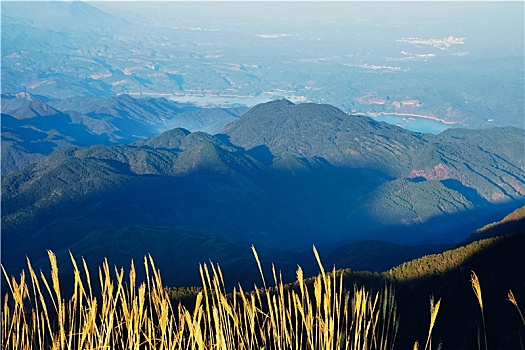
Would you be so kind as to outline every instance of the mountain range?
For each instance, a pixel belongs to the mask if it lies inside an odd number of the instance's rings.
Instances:
[[[284,311],[284,304],[269,298],[290,289],[302,290],[296,304],[316,309],[321,294],[331,289],[322,266],[340,278],[347,302],[361,285],[372,295],[385,287],[393,293],[369,301],[384,310],[397,303],[395,349],[421,348],[432,330],[430,349],[525,349],[525,321],[521,312],[525,308],[525,172],[523,3],[457,2],[401,5],[387,2],[290,3],[284,2],[149,2],[1,1],[1,263],[3,272],[2,347],[20,343],[13,329],[40,335],[27,341],[37,344],[55,339],[25,317],[44,306],[43,297],[16,303],[22,297],[28,261],[44,280],[51,273],[48,308],[38,319],[49,325],[57,324],[53,312],[77,287],[71,256],[83,261],[90,295],[97,306],[113,291],[117,292],[115,316],[124,315],[127,293],[107,281],[105,295],[98,287],[99,266],[108,266],[118,281],[146,258],[162,275],[164,290],[174,306],[180,303],[189,308],[189,318],[215,317],[217,312],[193,312],[197,299],[209,305],[199,270],[203,262],[215,273],[220,265],[222,285],[216,296],[226,314],[243,304],[239,286],[263,305],[252,304],[260,321],[266,318],[265,299]],[[144,323],[147,333],[133,332],[142,340],[152,339],[156,320],[165,320],[166,302],[156,303],[159,290],[149,288],[151,280],[129,296],[151,296],[163,315]],[[129,275],[129,287],[152,277],[159,278],[139,269]],[[317,318],[314,333],[321,335],[332,320]],[[303,310],[289,312],[291,327],[297,329]],[[381,324],[379,313],[366,319],[374,334]],[[87,300],[68,305],[98,313]],[[50,253],[54,251],[60,271],[60,292],[54,271],[55,262]],[[257,289],[263,283],[280,280],[279,288]],[[232,348],[251,347],[252,341],[233,343],[227,342]],[[199,331],[191,326],[178,334],[191,333],[198,342]],[[441,304],[435,324],[429,317],[429,313]],[[316,298],[305,304],[304,287]],[[111,327],[104,327],[103,333],[105,341],[111,338]],[[474,272],[479,276],[479,292],[474,285]],[[131,339],[114,336],[119,345]]]
[[[105,257],[122,266],[149,253],[153,254],[168,283],[174,285],[197,284],[197,263],[209,260],[220,263],[232,282],[253,280],[253,265],[249,246],[256,245],[264,265],[273,261],[283,268],[285,278],[292,278],[297,263],[315,270],[315,262],[309,253],[312,243],[337,262],[351,261],[340,248],[344,245],[373,240],[414,247],[399,249],[401,257],[379,265],[373,262],[358,266],[364,269],[385,270],[404,260],[437,251],[444,245],[460,242],[476,229],[503,216],[525,202],[525,166],[523,156],[524,130],[511,127],[477,130],[453,129],[437,135],[416,133],[366,117],[347,114],[330,105],[300,104],[279,100],[255,106],[214,135],[177,128],[148,139],[142,139],[129,144],[71,147],[56,151],[36,163],[2,178],[2,256],[16,269],[24,265],[26,254],[34,261],[46,257],[46,249],[52,249],[65,259],[69,249],[77,256],[84,256],[95,266]],[[377,244],[383,250],[387,243]]]
[[[415,123],[403,117],[416,115],[432,116],[465,128],[489,128],[495,126],[524,127],[523,39],[522,23],[523,4],[509,2],[502,6],[490,3],[449,4],[447,9],[435,4],[413,5],[408,12],[393,4],[366,4],[347,2],[333,5],[334,18],[284,19],[299,9],[278,2],[262,5],[252,3],[212,4],[155,3],[150,6],[104,2],[44,2],[4,1],[2,5],[2,93],[28,93],[54,99],[74,98],[78,96],[107,97],[122,95],[171,98],[214,105],[239,103],[250,106],[278,97],[292,100],[329,103],[351,113],[395,115],[396,122],[408,127]],[[321,4],[308,4],[311,13],[323,13],[329,9]]]
[[[2,94],[2,174],[6,174],[23,168],[42,159],[55,150],[75,146],[79,146],[123,144],[158,135],[164,131],[179,127],[183,127],[192,131],[203,131],[216,134],[227,124],[240,116],[247,108],[204,108],[189,104],[182,104],[162,98],[149,98],[139,99],[126,95],[111,97],[75,97],[62,100],[56,100],[27,93],[6,94]]]

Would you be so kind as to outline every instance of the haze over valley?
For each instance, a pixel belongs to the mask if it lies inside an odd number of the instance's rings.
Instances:
[[[523,26],[518,2],[501,6],[495,3],[471,4],[450,2],[446,7],[430,2],[399,5],[398,3],[334,2],[326,6],[314,2],[276,3],[239,2],[218,4],[173,2],[131,3],[124,8],[118,3],[47,2],[37,7],[28,2],[3,4],[3,93],[24,91],[57,99],[79,96],[112,96],[119,94],[147,97],[164,97],[181,102],[193,102],[202,105],[224,105],[241,104],[249,106],[283,97],[295,102],[329,103],[345,111],[364,114],[413,115],[427,116],[470,128],[498,126],[523,126],[523,32],[515,29]],[[398,124],[411,124],[409,120],[400,116]],[[90,21],[83,21],[84,16],[89,16]]]

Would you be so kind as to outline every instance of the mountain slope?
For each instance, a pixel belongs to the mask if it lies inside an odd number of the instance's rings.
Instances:
[[[126,95],[108,98],[102,97],[77,97],[54,101],[45,99],[26,93],[2,94],[2,173],[5,174],[22,168],[43,158],[54,150],[75,146],[88,146],[96,144],[106,145],[127,143],[157,135],[162,132],[177,127],[185,127],[193,131],[206,130],[217,130],[228,123],[238,118],[243,109],[203,108],[190,105],[184,105],[162,98],[136,99]]]
[[[94,31],[103,34],[111,33],[116,27],[124,25],[131,25],[123,20],[102,11],[86,3],[79,1],[74,1],[70,2],[48,2],[40,3],[36,6],[30,2],[18,3],[14,4],[6,3],[2,5],[2,15],[22,20],[37,28],[53,30],[57,32],[66,30],[76,32]],[[91,21],[85,21],[87,17]]]
[[[244,148],[255,157],[277,164],[290,157],[322,159],[334,166],[341,167],[374,169],[383,173],[388,180],[367,196],[362,198],[349,215],[367,219],[356,221],[374,225],[374,230],[382,230],[389,226],[408,227],[419,222],[427,222],[433,218],[455,213],[460,213],[522,198],[525,194],[525,164],[522,154],[525,136],[523,129],[511,128],[499,128],[475,131],[456,129],[436,135],[414,133],[385,123],[379,123],[371,118],[348,115],[329,105],[302,104],[296,105],[284,100],[271,102],[254,107],[240,119],[229,125],[223,130],[231,142]],[[442,234],[444,228],[439,228],[433,235],[435,239]],[[475,224],[468,229],[475,229]]]
[[[480,240],[514,233],[525,234],[525,206],[515,210],[499,221],[491,223],[475,231],[461,242],[453,245],[448,244],[434,245],[410,245],[406,246],[380,241],[364,241],[342,246],[336,249],[324,259],[328,266],[332,265],[350,268],[354,270],[369,270],[375,272],[382,272],[389,270],[388,274],[397,279],[407,279],[421,277],[421,275],[413,275],[407,276],[407,271],[414,273],[421,270],[413,266],[417,264],[429,267],[421,272],[423,276],[427,273],[443,272],[457,265],[457,257],[474,250],[480,246],[474,246],[462,252],[459,248]],[[449,262],[442,262],[439,267],[432,262],[419,263],[416,259],[423,256],[430,261],[441,259]],[[436,254],[451,249],[450,253]],[[488,240],[488,244],[492,244],[493,240]],[[395,268],[389,268],[396,265],[400,265]]]
[[[15,267],[24,265],[26,253],[34,260],[45,256],[45,249],[64,250],[82,241],[85,248],[94,232],[116,232],[130,225],[146,232],[156,227],[170,227],[176,241],[176,232],[196,231],[217,241],[248,249],[253,243],[259,250],[282,256],[285,266],[315,266],[315,261],[305,262],[305,252],[314,244],[326,252],[350,243],[366,240],[378,240],[407,245],[426,243],[454,243],[467,238],[462,235],[499,218],[524,201],[517,191],[511,193],[507,178],[515,179],[514,188],[519,189],[525,177],[521,159],[513,158],[524,132],[510,127],[504,134],[506,138],[489,149],[475,146],[476,137],[467,137],[461,142],[453,140],[461,134],[435,136],[413,133],[364,117],[347,115],[330,106],[306,104],[297,106],[285,101],[277,101],[255,107],[225,129],[224,133],[213,136],[206,133],[175,129],[150,139],[138,141],[131,145],[76,147],[54,152],[39,163],[2,178],[2,244],[5,249],[4,255]],[[409,177],[417,161],[418,169],[434,168],[436,163],[443,162],[452,169],[475,169],[455,178],[454,172],[421,174]],[[498,128],[481,132],[495,140],[503,135]],[[447,146],[450,152],[436,159],[437,144]],[[482,194],[496,192],[501,194],[502,203]],[[347,152],[347,147],[360,148],[358,153]],[[151,246],[142,248],[155,252],[155,242],[150,242]],[[463,146],[472,154],[468,157],[462,156]],[[487,157],[494,157],[494,162],[480,163]],[[171,255],[156,258],[167,263]],[[294,268],[284,275],[294,277]],[[476,178],[476,174],[483,174],[484,182]]]
[[[525,218],[521,215],[522,225],[515,227],[506,226],[504,221],[494,225],[490,235],[504,235],[499,237],[477,240],[464,246],[438,254],[426,256],[403,264],[383,274],[386,278],[398,280],[396,286],[401,319],[412,327],[400,327],[399,341],[408,345],[415,338],[424,339],[429,325],[421,322],[421,318],[428,310],[428,295],[433,295],[437,299],[441,298],[442,302],[433,333],[435,338],[443,342],[443,346],[458,349],[471,349],[476,347],[481,316],[478,303],[470,282],[471,272],[475,271],[480,280],[486,324],[488,347],[496,349],[517,349],[524,334],[520,317],[514,306],[507,299],[509,290],[513,291],[521,308],[525,301],[523,293],[525,270],[523,259],[525,252],[525,234],[523,223]]]
[[[497,222],[493,222],[488,224],[483,227],[478,229],[464,241],[460,244],[467,244],[477,240],[494,237],[506,234],[510,232],[519,233],[525,233],[525,207],[521,207],[507,215],[501,220]]]
[[[393,177],[401,176],[416,153],[417,147],[423,147],[425,140],[421,135],[389,124],[377,122],[370,118],[349,115],[330,105],[304,104],[295,105],[287,100],[281,100],[258,105],[249,110],[242,119],[227,126],[222,132],[229,136],[231,142],[244,148],[248,151],[265,146],[274,157],[279,158],[290,155],[301,158],[321,157],[334,166],[343,166],[355,168],[372,168]]]
[[[479,337],[484,337],[480,309],[470,281],[472,271],[475,271],[480,281],[485,315],[488,346],[495,349],[519,349],[525,332],[518,312],[508,299],[508,293],[511,289],[520,307],[525,303],[523,288],[525,281],[525,266],[522,261],[525,250],[525,233],[523,225],[513,228],[506,225],[511,217],[514,222],[525,221],[524,206],[499,222],[493,223],[486,230],[491,238],[479,240],[406,262],[381,274],[351,269],[337,270],[337,275],[342,274],[345,289],[351,292],[362,285],[372,291],[380,289],[386,284],[394,287],[397,306],[398,328],[395,344],[396,349],[412,348],[416,339],[421,345],[427,337],[429,326],[429,297],[434,296],[434,302],[442,300],[432,334],[432,341],[438,347],[460,349],[473,349],[477,347]],[[175,302],[182,301],[191,309],[195,303],[195,298],[200,289],[176,288],[167,288]],[[364,242],[356,245],[356,250],[347,252],[366,255],[367,249],[373,245],[388,249],[389,245],[384,243]],[[314,278],[309,278],[306,285],[313,291]],[[293,288],[299,290],[297,283],[289,283],[284,289]],[[325,267],[330,266],[323,255],[320,255]],[[375,256],[376,260],[381,260],[381,256]],[[395,249],[409,248],[397,246]],[[340,268],[345,264],[335,266]]]
[[[392,177],[423,178],[427,180],[458,180],[464,188],[455,188],[465,193],[475,187],[482,199],[492,202],[525,196],[525,161],[522,156],[525,130],[514,128],[498,128],[486,130],[474,130],[451,129],[437,135],[415,133],[389,124],[378,122],[370,118],[349,115],[334,107],[328,105],[306,104],[295,105],[288,101],[281,100],[255,106],[239,120],[227,126],[222,132],[228,135],[231,142],[244,148],[248,151],[265,146],[273,156],[278,158],[291,155],[304,158],[321,157],[333,165],[360,168],[364,167],[378,170]]]

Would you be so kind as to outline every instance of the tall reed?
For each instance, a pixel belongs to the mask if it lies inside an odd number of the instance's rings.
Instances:
[[[432,295],[430,298],[430,323],[429,330],[426,343],[425,344],[425,350],[433,348],[432,347],[432,333],[440,306],[441,302],[440,298],[437,303],[434,303],[434,298]],[[418,350],[419,348],[419,343],[420,342],[416,341],[413,346],[413,350]]]
[[[484,339],[485,349],[488,350],[487,339],[485,321],[483,303],[483,301],[481,293],[481,288],[479,280],[475,272],[471,270],[471,282],[473,290],[477,298],[480,307],[482,318],[483,327]],[[478,338],[478,347],[480,347],[479,344],[479,335]]]
[[[508,298],[507,300],[511,302],[514,305],[518,312],[520,316],[524,326],[525,326],[525,317],[524,317],[522,312],[518,305],[517,301],[511,289],[510,291],[509,289]]]
[[[279,273],[272,267],[274,287],[267,287],[257,254],[253,251],[263,279],[263,286],[247,294],[240,285],[230,293],[226,293],[221,268],[212,264],[199,266],[204,289],[197,295],[191,312],[181,304],[174,306],[163,286],[161,276],[150,255],[143,260],[146,276],[145,281],[139,283],[133,261],[127,277],[124,269],[110,268],[107,259],[98,270],[98,280],[93,278],[83,258],[81,267],[70,253],[74,274],[72,294],[68,299],[62,294],[56,257],[52,252],[48,252],[51,269],[50,276],[35,272],[28,258],[27,263],[28,277],[23,270],[18,278],[10,277],[2,266],[9,290],[4,299],[2,311],[2,348],[17,349],[43,348],[58,349],[273,349],[393,349],[398,326],[397,310],[392,286],[387,285],[380,291],[373,293],[355,285],[352,291],[346,291],[343,286],[343,275],[334,269],[327,274],[314,247],[314,253],[319,265],[320,273],[311,284],[305,280],[301,268],[297,269],[297,281],[293,287],[285,286]]]
[[[525,327],[525,318],[521,310],[513,293],[512,290],[509,290],[508,296],[507,300],[511,302],[514,305],[518,312],[520,316],[524,327]],[[520,331],[519,336],[520,344],[522,349],[525,349],[525,346],[523,341],[521,332]]]

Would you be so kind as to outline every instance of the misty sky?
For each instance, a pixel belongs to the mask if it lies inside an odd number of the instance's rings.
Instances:
[[[404,2],[392,1],[354,1],[350,2],[342,1],[249,1],[195,1],[191,2],[183,1],[121,1],[107,2],[95,1],[88,3],[103,9],[115,9],[132,12],[153,18],[166,19],[178,19],[182,17],[194,19],[228,19],[247,20],[251,19],[266,20],[299,20],[303,21],[320,20],[353,19],[362,19],[382,17],[398,18],[400,20],[428,18],[483,18],[490,20],[499,21],[502,26],[514,25],[517,21],[523,23],[523,2],[474,2],[469,1],[457,2],[447,1],[443,2],[419,1]]]
[[[192,2],[178,1],[134,1],[108,2],[97,1],[89,3],[105,11],[137,21],[163,26],[180,25],[191,22],[216,28],[244,25],[266,25],[270,28],[277,23],[291,24],[300,22],[324,21],[329,28],[329,21],[344,20],[357,20],[364,24],[382,25],[383,23],[405,25],[417,24],[424,31],[427,24],[431,35],[481,36],[487,43],[503,41],[523,46],[524,10],[524,2],[476,2],[470,1],[456,2],[448,1],[442,2],[420,1],[405,2],[389,1],[355,1],[351,2],[291,1],[284,2],[272,1],[196,1]]]

